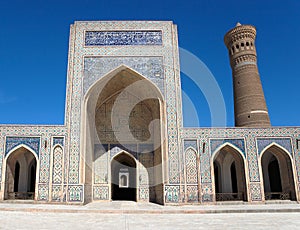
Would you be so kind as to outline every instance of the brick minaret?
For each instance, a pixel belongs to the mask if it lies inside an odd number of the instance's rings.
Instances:
[[[224,38],[225,44],[229,51],[230,63],[232,70],[234,89],[234,99],[235,121],[235,126],[242,127],[270,127],[270,120],[261,83],[257,65],[257,57],[255,45],[256,30],[254,26],[248,25],[241,25],[239,22],[236,27],[227,32]]]

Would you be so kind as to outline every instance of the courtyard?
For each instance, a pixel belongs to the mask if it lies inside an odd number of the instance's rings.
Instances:
[[[300,206],[295,203],[258,205],[241,204],[221,205],[204,205],[163,206],[151,204],[122,201],[118,202],[93,203],[82,206],[68,205],[57,205],[25,203],[0,203],[0,210],[1,229],[127,229],[230,229],[298,229],[300,224]]]

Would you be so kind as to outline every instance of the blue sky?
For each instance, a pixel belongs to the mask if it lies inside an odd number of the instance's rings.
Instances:
[[[178,27],[180,47],[190,51],[206,64],[217,81],[224,97],[227,111],[227,126],[234,126],[232,84],[232,79],[227,50],[223,42],[224,34],[238,22],[245,24],[252,24],[256,26],[257,32],[256,46],[258,55],[258,65],[269,111],[272,125],[277,126],[300,126],[300,98],[299,94],[300,84],[300,25],[300,1],[296,0],[249,1],[217,0],[156,1],[118,1],[84,0],[80,1],[46,0],[33,1],[25,0],[0,1],[0,124],[64,124],[65,92],[67,65],[69,27],[75,20],[172,20]],[[188,77],[182,76],[182,87],[197,109],[200,126],[210,126],[210,114],[207,103],[201,92],[189,81]],[[198,123],[190,110],[184,109],[185,118],[184,122],[185,126],[194,126]],[[190,104],[185,103],[185,109]]]

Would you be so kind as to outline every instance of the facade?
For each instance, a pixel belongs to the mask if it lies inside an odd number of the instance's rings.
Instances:
[[[300,127],[271,127],[256,63],[255,38],[256,32],[254,26],[238,25],[227,33],[224,40],[229,52],[229,56],[232,69],[235,94],[235,111],[236,127],[228,128],[183,128],[182,123],[180,73],[176,25],[169,21],[99,21],[95,22],[75,22],[71,27],[70,33],[65,121],[64,125],[44,126],[0,125],[0,163],[1,179],[0,200],[21,199],[32,199],[43,202],[83,204],[96,201],[129,200],[140,202],[153,202],[161,204],[180,204],[184,203],[203,204],[219,201],[238,200],[255,203],[260,203],[270,199],[299,201],[300,163]]]

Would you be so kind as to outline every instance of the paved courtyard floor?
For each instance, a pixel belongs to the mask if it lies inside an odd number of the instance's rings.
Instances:
[[[133,202],[110,202],[108,203],[93,203],[83,206],[36,204],[0,203],[0,229],[105,229],[152,229],[156,230],[163,229],[265,229],[300,229],[300,204],[279,204],[257,205],[212,205],[202,206],[195,205],[175,206],[161,206],[153,204],[141,204]]]

